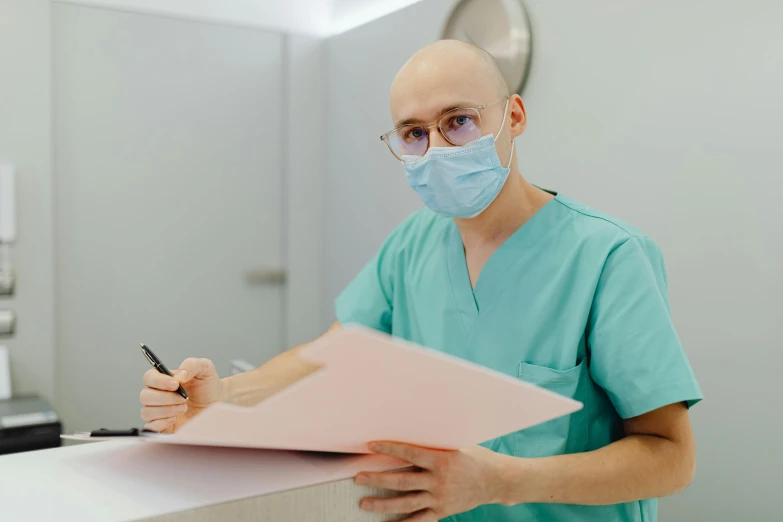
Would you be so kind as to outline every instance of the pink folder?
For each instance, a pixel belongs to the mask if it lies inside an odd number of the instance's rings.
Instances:
[[[376,440],[391,440],[440,449],[461,449],[580,410],[583,404],[531,384],[442,353],[363,328],[347,327],[330,333],[301,351],[299,356],[324,367],[251,408],[221,403],[215,404],[172,435],[151,438],[156,442],[197,445],[360,453],[368,453],[367,443]]]

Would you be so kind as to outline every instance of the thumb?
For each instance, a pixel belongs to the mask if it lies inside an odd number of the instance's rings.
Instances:
[[[216,375],[216,371],[212,362],[208,359],[192,358],[187,358],[173,374],[174,378],[183,384],[189,382],[194,379],[201,378],[207,378]]]

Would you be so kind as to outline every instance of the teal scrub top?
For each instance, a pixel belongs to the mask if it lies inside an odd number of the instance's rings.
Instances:
[[[703,397],[672,323],[667,294],[667,281],[661,251],[651,239],[628,225],[559,194],[500,246],[482,269],[475,287],[471,288],[461,236],[454,222],[425,209],[412,215],[390,235],[376,256],[368,263],[336,301],[337,319],[343,324],[359,324],[451,354],[583,402],[581,411],[481,444],[497,452],[520,457],[540,457],[596,450],[624,436],[622,421],[680,401],[692,406]],[[657,521],[657,499],[602,506],[552,504],[488,505],[448,518],[455,522],[586,521]]]

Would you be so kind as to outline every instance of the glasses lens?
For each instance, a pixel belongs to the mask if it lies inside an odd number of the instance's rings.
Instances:
[[[480,122],[480,114],[474,109],[457,109],[444,114],[439,123],[441,131],[448,141],[457,146],[465,145],[481,137]]]
[[[389,135],[388,142],[392,150],[397,157],[401,159],[405,156],[423,156],[426,152],[428,148],[428,131],[422,127],[410,126],[406,126],[398,129]]]

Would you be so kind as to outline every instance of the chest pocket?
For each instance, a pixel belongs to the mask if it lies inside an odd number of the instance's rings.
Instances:
[[[586,450],[588,439],[587,407],[572,414],[561,417],[518,432],[514,434],[515,456],[531,458],[581,452]],[[576,367],[563,371],[520,362],[518,375],[520,379],[564,396],[584,402],[586,395],[587,361],[585,357]]]

